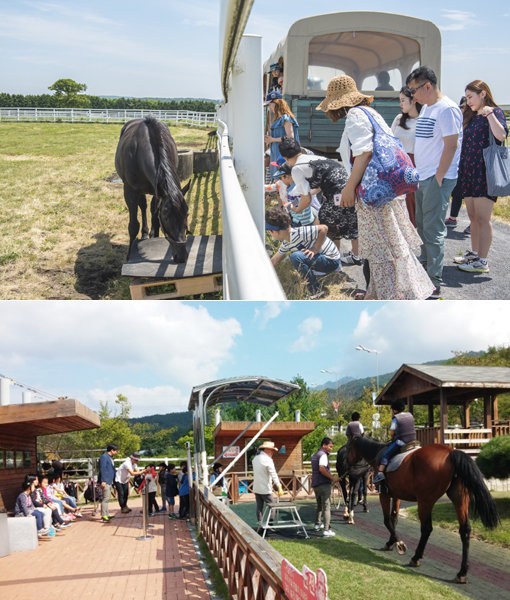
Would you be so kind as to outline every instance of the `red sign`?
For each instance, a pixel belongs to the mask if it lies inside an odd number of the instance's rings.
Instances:
[[[326,574],[322,569],[318,569],[316,574],[304,565],[301,574],[287,559],[283,559],[281,564],[282,580],[285,593],[289,600],[327,600],[327,578]]]

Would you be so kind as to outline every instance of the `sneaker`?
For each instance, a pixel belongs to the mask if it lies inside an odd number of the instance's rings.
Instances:
[[[318,530],[324,529],[324,524],[320,523],[321,524],[315,524],[314,526],[314,530],[316,531],[320,531]]]
[[[329,529],[330,530],[325,530],[323,533],[323,537],[334,537],[336,534],[333,530]]]
[[[309,299],[312,300],[318,299],[322,297],[325,293],[324,290],[320,290],[315,293],[309,296]]]
[[[363,259],[360,257],[353,254],[352,250],[348,252],[343,254],[342,254],[340,259],[342,264],[347,265],[358,265],[358,266],[363,264]]]
[[[112,519],[108,516],[106,516],[101,518],[101,521],[106,523],[110,521]]]
[[[313,273],[315,277],[322,277],[326,276],[326,273],[319,271],[313,270],[312,268],[312,273]]]
[[[168,512],[167,511],[167,509],[166,508],[163,508],[159,509],[159,512],[164,513]]]
[[[446,219],[445,224],[447,228],[455,228],[457,224],[457,220],[458,219],[449,217],[450,218]]]
[[[71,526],[71,523],[62,523],[64,524],[60,524],[60,529],[64,529],[67,528]]]
[[[378,472],[373,479],[373,483],[376,484],[384,480],[385,478],[385,476],[383,472]]]
[[[469,235],[470,235],[470,225],[469,225],[464,229],[463,233]]]
[[[461,270],[467,272],[484,273],[488,273],[489,269],[487,261],[479,258],[471,261],[465,264],[459,264],[458,267]]]
[[[458,255],[454,257],[453,261],[457,264],[466,264],[472,260],[478,258],[478,254],[477,253],[472,251],[473,250],[468,250],[462,255]]]
[[[75,517],[82,518],[83,518],[83,514],[82,513],[78,511],[79,512],[75,512]]]
[[[179,518],[174,514],[172,513],[168,515],[169,519],[175,519]]]
[[[354,299],[357,300],[364,300],[366,295],[366,292],[358,292],[357,294],[356,292]]]
[[[121,513],[122,513],[126,514],[130,512],[130,511],[127,507],[123,507],[122,509],[121,507]]]
[[[431,294],[427,299],[428,300],[434,300],[441,299],[441,290],[439,286],[435,288],[434,289]]]

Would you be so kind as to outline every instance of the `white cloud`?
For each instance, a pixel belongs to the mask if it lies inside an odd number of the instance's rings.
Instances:
[[[237,337],[242,334],[240,323],[234,318],[220,320],[212,317],[205,307],[182,304],[178,302],[158,303],[109,302],[101,303],[64,301],[60,302],[5,302],[0,304],[0,363],[5,371],[15,363],[22,364],[31,360],[71,361],[105,367],[143,369],[155,372],[178,385],[194,385],[198,380],[205,381],[215,378],[221,366],[230,361]]]
[[[351,345],[361,344],[369,348],[379,350],[380,372],[394,370],[404,363],[418,363],[451,357],[451,350],[469,351],[486,350],[489,346],[510,345],[510,323],[507,302],[491,301],[466,302],[462,301],[425,303],[407,302],[397,302],[387,303],[371,315],[363,311],[353,332]],[[367,354],[364,359],[361,352],[348,359],[352,365],[362,360],[371,360]]]
[[[101,389],[97,388],[86,392],[83,398],[86,404],[91,405],[95,411],[99,408],[101,402],[108,402],[110,406],[114,407],[114,401],[118,394],[122,394],[127,397],[132,407],[131,416],[136,417],[152,414],[164,414],[174,412],[188,411],[189,394],[187,395],[180,390],[172,386],[157,386],[153,388],[139,387],[128,385],[124,386],[119,386],[109,389]]]
[[[268,302],[260,309],[255,307],[254,315],[255,321],[258,321],[260,329],[264,329],[271,320],[276,318],[280,315],[282,311],[290,307],[290,302]]]
[[[474,13],[459,10],[444,9],[440,10],[444,18],[445,18],[452,22],[448,25],[439,25],[439,28],[443,31],[460,31],[472,26],[470,25],[480,24]]]
[[[316,317],[309,317],[299,324],[298,329],[301,334],[299,338],[295,340],[290,349],[291,352],[296,352],[309,351],[317,345],[320,331],[322,330],[323,324],[321,319]]]

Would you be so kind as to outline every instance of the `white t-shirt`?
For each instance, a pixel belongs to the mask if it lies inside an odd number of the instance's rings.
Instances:
[[[128,470],[136,471],[137,469],[133,464],[129,456],[120,466],[117,470],[116,473],[115,481],[124,484],[129,482],[131,476]]]
[[[415,159],[416,165],[421,181],[434,176],[437,171],[444,146],[444,137],[452,135],[458,135],[457,149],[450,166],[445,176],[446,179],[456,179],[460,157],[463,133],[462,124],[462,114],[458,106],[451,100],[445,96],[432,105],[423,105],[416,126]]]
[[[395,118],[392,124],[391,129],[395,137],[399,138],[405,150],[408,154],[414,154],[417,118],[408,118],[406,122],[407,129],[405,129],[399,125],[402,114],[398,114]]]
[[[373,150],[373,138],[374,132],[372,124],[366,114],[360,108],[352,108],[347,114],[344,131],[341,138],[340,145],[337,150],[341,157],[342,162],[348,174],[351,172],[351,164],[350,160],[351,152],[354,157]],[[382,117],[373,109],[369,107],[362,107],[369,110],[372,116],[386,133],[392,135],[392,132]]]
[[[283,241],[279,248],[278,253],[281,254],[286,254],[290,252],[298,251],[312,248],[318,236],[318,226],[302,226],[304,227],[291,228],[290,241]],[[340,252],[333,242],[327,237],[326,237],[321,248],[320,253],[327,258],[334,260],[340,260]]]
[[[291,175],[295,184],[294,193],[301,195],[310,193],[310,185],[306,178],[310,178],[313,174],[313,170],[309,163],[318,160],[322,160],[325,158],[317,155],[301,154],[292,168]]]
[[[273,460],[267,453],[262,450],[260,453],[255,456],[252,462],[254,478],[253,481],[253,493],[267,495],[272,493],[272,484],[279,487],[280,483]]]
[[[319,467],[322,466],[323,466],[326,468],[328,468],[329,464],[329,457],[327,453],[325,453],[321,455],[319,461]]]

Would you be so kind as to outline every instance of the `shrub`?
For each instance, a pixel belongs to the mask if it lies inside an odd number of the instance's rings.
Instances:
[[[483,447],[476,460],[478,466],[486,478],[491,478],[504,479],[510,477],[510,435],[495,437]]]

